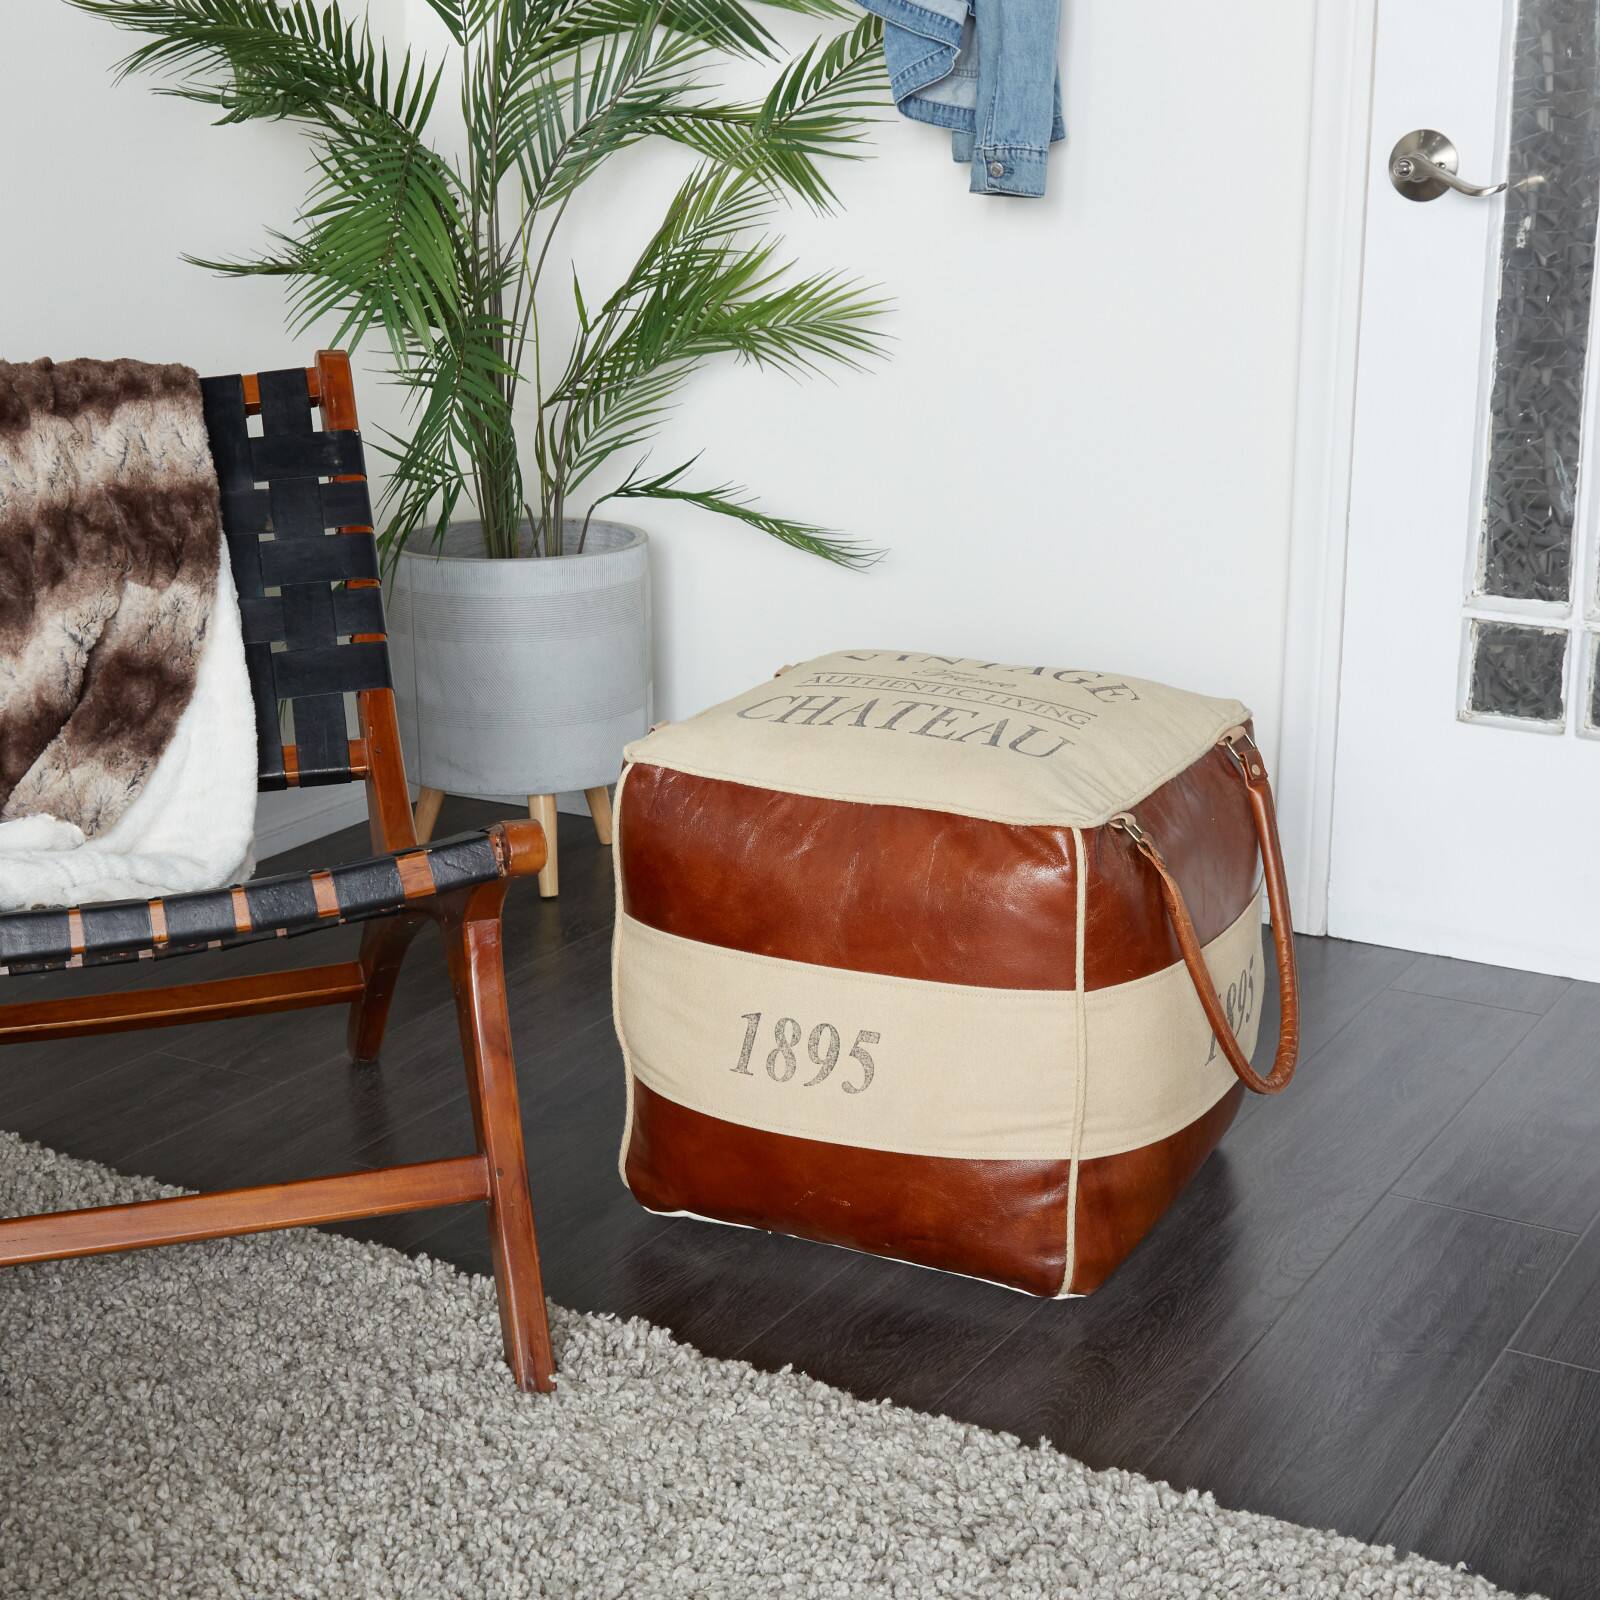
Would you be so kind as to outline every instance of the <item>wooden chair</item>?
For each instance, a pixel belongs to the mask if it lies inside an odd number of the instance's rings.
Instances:
[[[348,1045],[356,1063],[376,1060],[404,952],[427,919],[441,926],[455,995],[478,1149],[472,1155],[281,1184],[0,1221],[0,1266],[482,1201],[486,1205],[506,1357],[521,1389],[549,1391],[554,1371],[527,1178],[503,971],[501,910],[510,879],[538,874],[546,858],[540,826],[520,820],[422,846],[416,841],[390,683],[377,555],[348,357],[324,350],[313,367],[203,380],[205,417],[221,489],[224,528],[239,596],[258,735],[261,790],[365,781],[375,857],[355,864],[155,900],[0,914],[0,975],[171,956],[366,919],[357,960],[172,986],[0,1006],[0,1042],[41,1040],[341,1003],[349,1005]],[[279,707],[291,706],[293,743],[283,742]],[[360,736],[349,738],[346,706],[353,694]]]
[[[554,793],[527,796],[530,816],[539,822],[547,843],[547,860],[538,875],[539,894],[547,899],[559,893],[557,843],[557,797]],[[585,789],[584,793],[599,842],[603,847],[613,844],[613,825],[610,791],[605,785]],[[420,791],[415,813],[418,840],[426,841],[430,836],[446,793],[438,788],[423,787]]]

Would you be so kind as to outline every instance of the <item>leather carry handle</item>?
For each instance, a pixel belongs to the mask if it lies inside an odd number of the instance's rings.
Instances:
[[[1287,1086],[1293,1075],[1299,1052],[1299,1004],[1297,972],[1287,888],[1271,790],[1263,759],[1248,729],[1231,728],[1219,741],[1233,757],[1249,795],[1266,880],[1280,993],[1279,1037],[1272,1067],[1264,1077],[1256,1072],[1238,1042],[1206,964],[1201,944],[1179,887],[1154,841],[1128,812],[1112,817],[1109,825],[1124,831],[1159,874],[1162,893],[1184,962],[1217,1042],[1242,1083],[1256,1094],[1275,1094]]]

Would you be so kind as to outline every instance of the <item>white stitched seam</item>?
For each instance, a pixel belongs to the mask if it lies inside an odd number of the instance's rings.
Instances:
[[[1085,991],[1087,879],[1086,850],[1081,829],[1073,828],[1073,833],[1077,886],[1077,904],[1075,950],[1075,979],[1076,1069],[1074,1114],[1069,1161],[1066,1260],[1059,1298],[1069,1296],[1075,1264],[1076,1242],[1076,1206],[1081,1142],[1085,1117],[1088,1068],[1087,999]]]
[[[633,1128],[635,1102],[633,1066],[627,1041],[624,1035],[620,999],[620,968],[623,921],[622,846],[621,842],[623,793],[626,779],[632,768],[626,764],[618,779],[613,806],[612,844],[615,908],[611,966],[613,1020],[624,1065],[626,1100],[624,1125],[618,1159],[618,1173],[625,1187],[629,1187],[626,1172],[627,1156]]]
[[[889,795],[847,795],[805,786],[786,778],[762,778],[657,757],[645,747],[647,740],[629,747],[627,754],[630,763],[641,763],[690,775],[760,789],[847,804],[900,806],[1019,826],[1072,827],[1091,830],[1105,825],[1111,817],[1142,802],[1158,789],[1197,763],[1216,747],[1222,733],[1248,719],[1248,712],[1244,718],[1234,717],[1219,722],[1215,733],[1199,748],[1160,773],[1138,793],[1108,804],[1103,811],[1086,817],[1005,814],[944,803],[937,804],[920,797]]]

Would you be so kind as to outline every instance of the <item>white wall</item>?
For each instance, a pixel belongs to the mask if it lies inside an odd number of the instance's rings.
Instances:
[[[848,267],[895,296],[892,357],[871,375],[797,384],[729,366],[698,384],[657,457],[664,464],[705,448],[705,472],[744,480],[775,508],[855,532],[889,548],[889,558],[866,576],[843,573],[689,509],[638,502],[625,508],[655,536],[660,715],[685,715],[805,655],[840,646],[892,647],[1128,671],[1244,698],[1257,712],[1270,755],[1279,726],[1314,0],[1064,0],[1062,59],[1069,140],[1052,155],[1049,196],[1041,202],[971,196],[940,132],[890,117],[877,133],[878,159],[835,174],[847,213],[829,220],[795,216],[784,228],[805,263]],[[676,161],[670,154],[628,158],[620,185],[603,181],[578,216],[581,258],[619,257],[614,239],[639,236]],[[816,25],[786,21],[783,35],[798,43]]]
[[[262,244],[267,224],[290,224],[306,187],[307,153],[304,138],[289,126],[211,127],[207,109],[154,94],[148,77],[112,82],[111,67],[139,41],[56,0],[9,0],[0,10],[0,132],[7,151],[1,183],[6,221],[0,240],[0,358],[124,356],[185,362],[204,373],[295,365],[316,350],[316,335],[290,336],[285,323],[283,289],[274,282],[221,280],[182,262],[184,252],[213,258],[243,255]],[[357,788],[262,796],[259,830],[263,854],[343,822],[364,802]],[[369,381],[361,392],[366,422],[396,420],[391,399]],[[402,0],[379,0],[372,17],[397,37]]]
[[[704,448],[706,473],[746,481],[774,508],[846,529],[889,548],[889,558],[866,576],[841,572],[684,507],[629,506],[655,538],[660,716],[683,716],[808,653],[860,644],[1143,673],[1248,700],[1272,749],[1280,716],[1313,0],[1064,0],[1062,55],[1069,141],[1055,152],[1045,201],[971,197],[940,133],[888,116],[877,135],[878,159],[836,173],[846,215],[785,223],[792,245],[807,265],[848,267],[895,296],[890,361],[866,376],[799,384],[730,367],[705,376],[658,451],[662,464]],[[285,334],[278,287],[208,279],[177,256],[249,250],[266,222],[289,219],[304,186],[305,145],[290,128],[208,128],[202,109],[154,96],[140,79],[113,88],[107,70],[128,39],[52,0],[12,0],[0,18],[0,118],[12,143],[4,185],[11,236],[0,254],[0,354],[128,353],[225,370],[299,359],[308,345]],[[680,165],[672,152],[631,152],[576,209],[571,244],[587,270],[622,260]],[[439,34],[424,0],[394,0],[374,11],[431,48]],[[263,823],[276,828],[290,807],[327,800],[323,796],[267,797]],[[369,380],[362,393],[369,424],[391,398]],[[784,38],[799,44],[814,25],[779,17]]]

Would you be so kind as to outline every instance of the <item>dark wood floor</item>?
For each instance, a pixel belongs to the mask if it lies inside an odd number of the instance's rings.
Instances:
[[[620,1186],[615,1167],[624,1091],[609,1009],[610,865],[584,818],[562,817],[561,899],[541,903],[528,885],[509,910],[510,987],[540,1237],[551,1297],[570,1307],[646,1317],[710,1354],[799,1369],[855,1392],[1050,1441],[1079,1458],[1213,1490],[1221,1501],[1466,1563],[1505,1586],[1565,1599],[1600,1595],[1600,987],[1323,939],[1301,942],[1308,1048],[1297,1083],[1280,1100],[1250,1103],[1220,1150],[1137,1255],[1092,1299],[1057,1303],[787,1239],[644,1214]],[[431,933],[411,955],[381,1069],[353,1070],[344,1058],[342,1009],[10,1049],[0,1076],[0,1125],[74,1154],[203,1189],[462,1152],[471,1140],[447,980]],[[350,1231],[487,1271],[481,1220],[472,1209],[380,1221]],[[280,859],[287,866],[364,853],[365,836],[354,831]],[[105,973],[10,982],[5,999],[108,983]],[[262,950],[240,950],[181,967],[197,977],[262,965]],[[440,833],[493,817],[491,808],[449,801]],[[306,960],[338,959],[341,929],[298,944]],[[172,981],[176,964],[137,969],[139,982]]]

